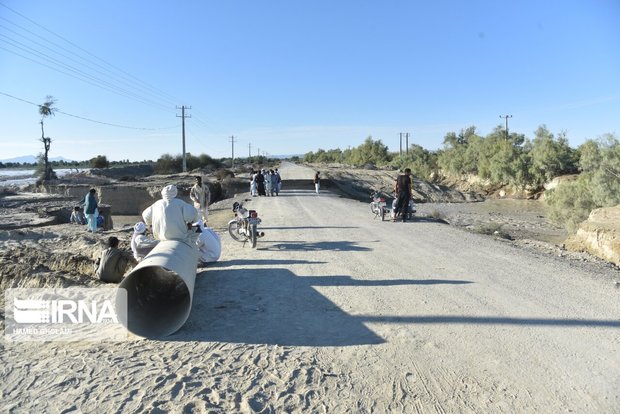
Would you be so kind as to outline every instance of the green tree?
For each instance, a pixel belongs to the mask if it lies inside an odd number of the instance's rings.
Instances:
[[[597,206],[602,207],[620,204],[620,142],[616,136],[612,134],[607,134],[594,142],[588,141],[580,147],[581,158],[579,163],[583,173],[589,180],[593,199]],[[592,147],[594,143],[597,147]]]
[[[89,164],[91,168],[108,168],[110,164],[105,155],[99,155],[89,160]]]
[[[549,217],[554,221],[567,227],[570,231],[574,231],[581,222],[586,219],[592,210],[596,208],[614,206],[620,204],[620,142],[614,134],[607,134],[597,140],[588,140],[578,148],[579,157],[579,165],[581,172],[577,180],[559,185],[555,190],[546,192],[546,200],[549,207]]]
[[[410,168],[414,176],[425,180],[430,178],[432,174],[436,172],[438,168],[437,163],[437,155],[416,144],[412,144],[409,148],[408,152],[402,156],[394,155],[390,164],[398,169],[402,171],[406,168]]]
[[[51,144],[51,138],[45,137],[44,128],[44,122],[45,118],[49,117],[54,116],[57,109],[55,106],[56,100],[53,96],[47,95],[43,104],[39,105],[39,111],[38,111],[41,116],[41,141],[44,145],[44,152],[42,158],[44,164],[44,168],[42,178],[44,181],[48,181],[52,178],[53,172],[50,165],[48,156]]]
[[[541,125],[535,132],[535,138],[533,139],[530,153],[531,159],[530,173],[534,184],[539,186],[557,176],[565,174],[577,172],[576,159],[576,152],[570,148],[564,131],[557,138],[549,131],[545,125]]]
[[[471,126],[463,130],[462,128],[458,135],[454,132],[447,133],[443,141],[444,149],[438,153],[437,164],[447,175],[477,174],[478,170],[477,159],[478,159],[482,138],[476,134],[476,126]]]
[[[172,155],[168,154],[163,154],[156,162],[154,169],[156,173],[160,174],[164,174],[177,173],[182,171],[182,156],[173,157]]]
[[[387,164],[390,160],[387,146],[383,144],[381,140],[373,140],[370,136],[366,138],[363,144],[351,150],[348,157],[345,161],[353,165],[360,166],[368,164],[381,165]]]
[[[585,220],[593,209],[598,207],[594,201],[590,186],[589,179],[585,176],[580,176],[577,180],[561,184],[553,190],[545,192],[545,201],[550,206],[549,211],[549,218],[556,223],[562,225],[571,232],[575,231],[581,222]]]

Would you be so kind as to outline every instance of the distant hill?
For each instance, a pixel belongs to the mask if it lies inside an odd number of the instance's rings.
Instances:
[[[28,156],[23,156],[7,159],[0,159],[0,162],[5,163],[11,162],[12,163],[28,163],[32,164],[37,162],[37,157],[33,155],[26,155]],[[58,161],[73,162],[73,160],[67,159],[61,156],[57,157],[52,157],[48,159],[51,161]]]

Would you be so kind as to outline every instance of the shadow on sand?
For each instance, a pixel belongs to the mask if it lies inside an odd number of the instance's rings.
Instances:
[[[199,274],[196,280],[193,308],[188,320],[181,330],[165,339],[171,341],[201,341],[298,346],[342,346],[380,344],[386,341],[367,327],[367,323],[387,323],[417,325],[510,325],[526,327],[579,327],[620,328],[620,321],[616,320],[533,318],[516,318],[505,316],[430,315],[407,316],[373,315],[351,315],[318,291],[314,287],[343,286],[365,287],[377,289],[395,287],[405,289],[409,286],[426,286],[467,285],[473,282],[462,280],[428,279],[401,279],[357,280],[347,276],[316,276],[301,277],[286,269],[274,268],[269,266],[283,261],[266,261],[264,268],[224,269],[215,267]],[[259,261],[232,261],[237,265],[264,264]]]
[[[375,288],[397,286],[467,284],[472,282],[457,280],[355,280],[348,276],[301,277],[286,269],[265,267],[257,269],[224,269],[214,268],[199,274],[196,280],[193,308],[188,321],[180,331],[165,339],[175,341],[210,341],[309,346],[341,346],[384,343],[384,339],[365,326],[364,320],[349,314],[316,290],[314,286],[357,286]]]
[[[311,242],[287,241],[273,241],[273,244],[267,247],[256,248],[260,250],[280,251],[284,250],[295,251],[318,251],[322,250],[339,251],[372,251],[370,248],[358,245],[358,243],[350,241],[333,241]]]

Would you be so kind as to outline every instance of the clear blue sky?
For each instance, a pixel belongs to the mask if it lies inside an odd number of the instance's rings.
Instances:
[[[60,113],[45,121],[46,135],[53,139],[50,155],[82,160],[101,154],[112,160],[157,159],[162,153],[181,154],[180,105],[192,106],[187,124],[187,152],[221,157],[231,155],[230,135],[237,137],[236,156],[256,155],[257,148],[271,154],[288,154],[360,145],[367,136],[382,140],[391,150],[398,151],[398,132],[410,132],[410,141],[429,149],[440,149],[445,133],[474,125],[483,136],[505,122],[498,116],[510,113],[509,129],[532,138],[534,130],[543,123],[555,134],[565,129],[572,147],[606,133],[620,133],[620,0],[556,0],[380,1],[358,0],[118,1],[46,1],[0,0],[0,159],[41,152],[38,107],[2,94],[38,104],[48,95],[55,96]],[[119,128],[110,124],[146,129]]]

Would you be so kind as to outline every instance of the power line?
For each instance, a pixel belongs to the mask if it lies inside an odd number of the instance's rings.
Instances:
[[[60,35],[46,28],[0,2],[0,5],[37,27],[49,33],[106,65],[106,67],[73,51],[49,39],[49,36],[43,37],[26,28],[3,17],[0,18],[23,31],[75,56],[80,59],[89,63],[90,65],[78,62],[64,54],[30,38],[20,34],[3,26],[2,27],[23,38],[54,53],[88,68],[89,70],[97,72],[112,79],[108,81],[92,75],[82,70],[61,62],[35,48],[28,47],[15,39],[5,35],[4,37],[13,42],[12,46],[50,63],[50,59],[54,59],[54,64],[77,72],[77,77],[55,67],[51,67],[40,61],[32,59],[8,49],[2,48],[9,52],[38,64],[45,66],[82,81],[101,88],[139,101],[147,104],[156,105],[168,111],[173,101],[179,101],[171,95],[156,88],[100,58]],[[110,82],[118,83],[131,87],[131,91]],[[92,64],[106,71],[105,73],[92,67]],[[91,78],[90,82],[82,77]],[[16,46],[15,43],[21,44],[23,47]],[[93,83],[93,80],[104,84]],[[162,104],[163,100],[167,102],[167,105]],[[31,50],[23,50],[26,46]],[[152,98],[156,99],[160,102],[154,102]],[[147,98],[144,93],[152,96]]]
[[[90,84],[123,96],[131,98],[145,104],[169,111],[168,107],[142,97],[136,94],[121,88],[106,81],[91,75],[62,62],[46,54],[37,51],[27,46],[22,44],[25,47],[16,46],[15,43],[21,44],[11,40],[10,42],[0,39],[6,43],[13,42],[12,46],[31,54],[55,65],[66,68],[69,72],[73,72],[73,74],[20,54],[0,46],[0,48],[21,57],[49,68],[56,71]]]
[[[186,132],[190,133],[189,134],[196,142],[201,148],[206,148],[206,144],[196,135],[195,135],[190,126],[191,124],[190,125],[186,125]],[[193,119],[196,117],[192,116],[192,120]],[[190,153],[192,152],[190,151],[189,151]]]
[[[152,131],[157,130],[176,129],[178,126],[170,127],[157,128],[135,127],[111,123],[95,120],[65,112],[60,110],[56,110],[56,113],[58,113],[90,122],[121,128],[139,130],[150,130]],[[20,101],[30,104],[34,106],[40,107],[40,105],[24,99],[5,93],[0,91],[0,94],[11,98]]]
[[[56,50],[44,44],[8,28],[0,23],[0,28],[3,28],[21,38],[50,52],[58,55],[70,61],[83,66],[91,70],[104,76],[111,76],[116,77],[114,81],[135,89],[142,93],[146,93],[152,96],[156,99],[162,99],[155,94],[137,85],[126,77],[115,74],[108,71],[104,72],[106,69],[101,65],[95,62],[90,61],[72,51],[45,38],[37,34],[2,17],[0,19],[8,21],[9,23],[30,34],[47,42],[60,49],[69,53],[86,62],[82,62]],[[31,54],[42,55],[54,60],[58,65],[68,66],[68,65],[34,48],[28,46],[6,35],[0,34],[0,36],[5,37],[8,41],[13,42],[13,46],[19,48],[15,43],[29,49]],[[75,68],[83,74],[88,74],[80,69]],[[96,69],[98,67],[104,70]],[[168,100],[171,104],[173,101]]]
[[[45,27],[22,14],[9,7],[4,4],[0,3],[1,6],[36,26],[53,35],[81,51],[103,63],[113,69],[123,74],[153,90],[157,91],[161,94],[167,96],[171,99],[171,102],[178,102],[179,99],[153,86],[152,86],[138,78],[123,70],[108,62],[60,35]]]

